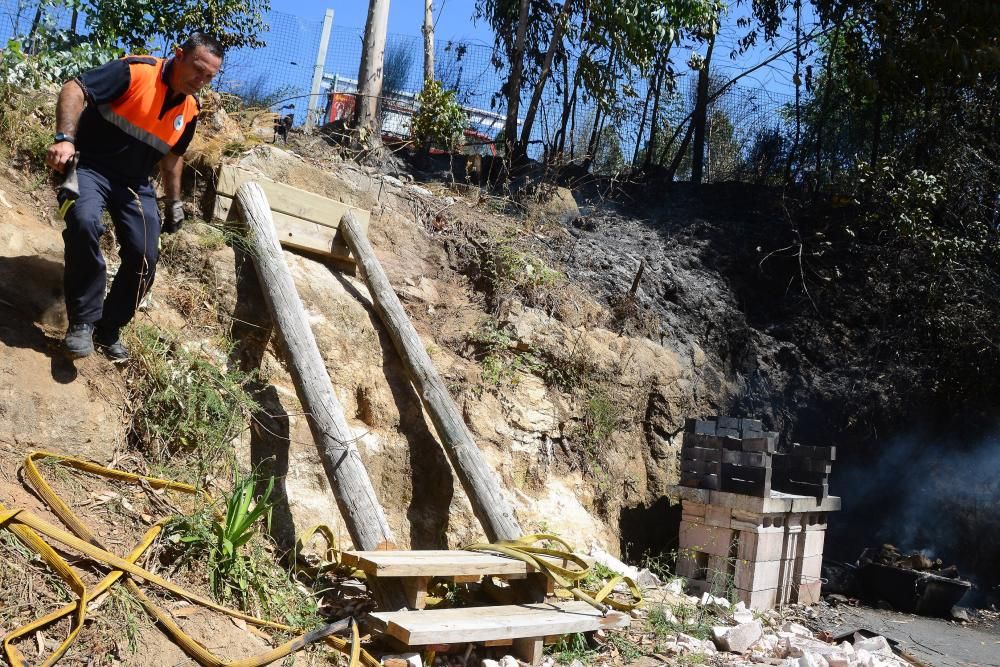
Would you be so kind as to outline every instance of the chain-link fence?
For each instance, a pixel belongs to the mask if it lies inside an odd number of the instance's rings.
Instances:
[[[307,121],[307,110],[314,109],[314,122],[322,123],[349,115],[353,109],[364,29],[333,25],[321,69],[322,82],[319,94],[310,94],[323,34],[323,14],[305,18],[271,10],[265,19],[269,29],[259,36],[265,47],[230,50],[215,87],[242,97],[248,102],[292,115],[297,126]],[[661,96],[657,116],[657,141],[649,146],[653,112],[648,80],[634,76],[629,95],[622,84],[619,104],[609,113],[599,113],[595,102],[580,94],[568,117],[562,143],[563,159],[578,160],[593,148],[592,170],[610,173],[646,161],[646,152],[653,150],[653,163],[676,164],[678,180],[691,177],[690,142],[683,141],[696,102],[697,73],[681,74]],[[789,131],[787,117],[793,98],[756,87],[734,84],[712,101],[706,114],[704,180],[763,180],[777,169]],[[505,122],[505,99],[500,93],[507,77],[505,58],[489,44],[436,39],[435,44],[435,76],[455,91],[470,120],[465,141],[471,152],[490,153]],[[423,79],[423,40],[417,35],[389,34],[386,45],[381,119],[384,133],[407,137]],[[536,158],[551,150],[561,125],[575,70],[572,58],[565,70],[557,65],[543,95],[531,132],[529,154]],[[0,41],[29,34],[38,21],[37,0],[0,0]],[[46,8],[49,23],[67,28],[71,19],[68,9]],[[520,106],[523,117],[530,97],[529,80]],[[726,82],[714,78],[710,85],[715,91]],[[676,156],[680,146],[686,146],[686,154]]]

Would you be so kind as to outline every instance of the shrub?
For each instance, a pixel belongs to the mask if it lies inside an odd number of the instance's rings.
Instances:
[[[463,134],[467,121],[466,115],[455,99],[455,91],[445,89],[440,81],[427,81],[418,97],[419,109],[413,120],[412,127],[413,138],[423,147],[428,148],[433,145],[442,147],[450,151],[454,150],[462,144]]]

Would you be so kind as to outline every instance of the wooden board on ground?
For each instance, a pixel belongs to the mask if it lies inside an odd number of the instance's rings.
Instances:
[[[593,631],[604,628],[622,628],[629,624],[630,617],[623,612],[611,611],[605,616],[586,602],[572,601],[561,603],[548,603],[415,611],[381,612],[370,614],[374,628],[411,646],[420,646],[430,644],[480,642],[505,639],[538,638],[559,634],[568,634]]]
[[[367,574],[382,577],[442,577],[488,575],[524,575],[536,571],[535,568],[520,560],[480,552],[456,550],[420,550],[416,551],[348,551],[342,553],[342,561],[346,565],[360,569]]]
[[[220,169],[216,189],[217,193],[213,214],[215,218],[224,221],[236,221],[238,217],[233,198],[238,187],[247,181],[255,181],[260,185],[268,199],[278,238],[282,245],[342,259],[353,259],[347,246],[338,230],[343,214],[352,209],[366,232],[370,218],[370,213],[308,191],[279,183],[259,174],[224,164]]]

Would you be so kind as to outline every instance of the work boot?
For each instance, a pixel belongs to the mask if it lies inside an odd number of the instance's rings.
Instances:
[[[98,327],[94,333],[93,341],[97,348],[108,358],[115,363],[126,362],[130,357],[127,348],[121,343],[118,329],[106,329]]]
[[[64,344],[65,350],[70,359],[77,359],[85,357],[93,353],[94,349],[93,335],[95,327],[90,323],[76,323],[69,326],[67,333],[64,339]]]

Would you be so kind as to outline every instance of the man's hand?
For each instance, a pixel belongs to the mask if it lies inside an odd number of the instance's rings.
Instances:
[[[162,233],[171,234],[178,232],[181,228],[185,215],[183,205],[180,200],[166,200],[163,223],[161,229]]]
[[[49,167],[60,173],[64,172],[67,162],[76,154],[76,147],[71,141],[61,141],[52,144],[48,149],[46,156],[46,162]]]

